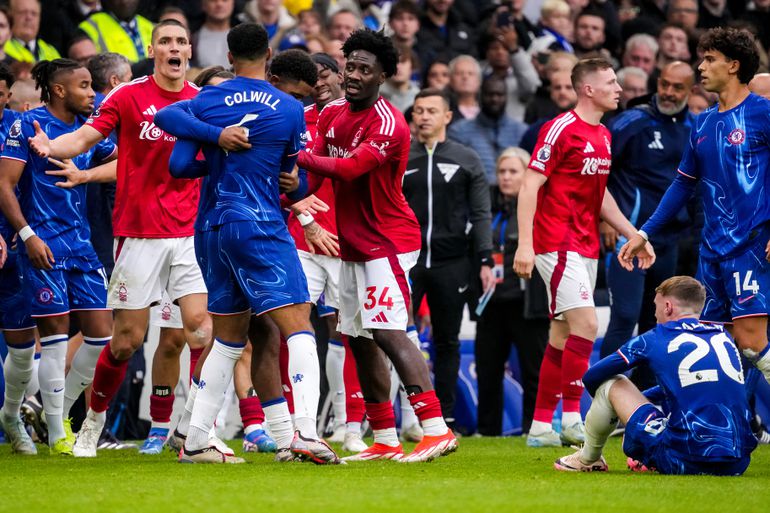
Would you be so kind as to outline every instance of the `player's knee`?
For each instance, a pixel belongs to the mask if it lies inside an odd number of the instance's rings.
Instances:
[[[570,329],[570,333],[590,340],[594,340],[598,331],[598,322],[595,315],[583,315],[575,319],[571,319],[569,327]]]
[[[749,350],[757,353],[763,350],[768,341],[766,328],[749,324],[736,322],[733,327],[732,333],[738,347],[742,350]]]
[[[131,357],[136,350],[142,345],[144,338],[144,331],[133,325],[127,325],[123,326],[116,326],[110,346],[113,354],[118,360],[125,360]]]
[[[186,329],[189,334],[187,340],[191,347],[196,348],[204,347],[211,340],[212,334],[212,321],[210,316],[205,312],[201,312],[194,315],[186,321]]]

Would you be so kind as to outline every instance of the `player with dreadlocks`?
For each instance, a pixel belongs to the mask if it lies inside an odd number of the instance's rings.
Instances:
[[[20,250],[25,292],[32,301],[31,314],[36,320],[40,335],[42,349],[39,372],[40,386],[49,432],[49,445],[51,454],[71,455],[74,438],[67,417],[70,407],[93,378],[95,365],[102,350],[112,338],[112,314],[106,306],[107,282],[104,270],[90,241],[90,228],[87,220],[85,185],[67,189],[55,186],[58,178],[45,172],[60,167],[86,169],[116,159],[117,149],[109,139],[66,162],[38,157],[29,147],[28,139],[35,134],[34,121],[51,138],[78,130],[93,109],[95,95],[91,85],[91,75],[85,67],[70,59],[57,59],[52,61],[41,61],[31,70],[45,105],[24,114],[10,128],[0,163],[0,202],[3,212],[24,243]],[[85,342],[75,355],[69,374],[64,378],[70,314],[78,319]],[[18,185],[19,199],[14,191]]]
[[[420,227],[402,192],[402,182],[409,155],[410,133],[403,115],[379,95],[379,86],[396,71],[398,53],[390,39],[380,33],[362,29],[353,33],[342,48],[347,60],[343,74],[345,97],[329,103],[320,114],[312,153],[301,152],[297,164],[312,173],[333,179],[342,265],[339,283],[340,331],[351,338],[350,344],[356,360],[368,417],[375,434],[375,444],[347,460],[398,459],[403,462],[428,461],[456,450],[457,441],[444,422],[440,405],[430,380],[428,370],[419,350],[406,335],[410,297],[408,273],[416,262],[421,245]],[[390,399],[390,374],[383,353],[393,362],[426,435],[411,455],[405,456],[396,434],[394,413]]]

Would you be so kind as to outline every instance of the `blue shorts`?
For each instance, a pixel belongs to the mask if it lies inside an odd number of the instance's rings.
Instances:
[[[741,317],[764,316],[768,315],[768,294],[770,294],[770,264],[765,257],[765,237],[758,237],[759,241],[742,255],[723,260],[712,260],[701,257],[699,261],[697,278],[706,288],[706,301],[701,316],[702,321],[718,323],[728,323]]]
[[[22,271],[18,263],[21,257],[15,252],[9,252],[6,262],[0,270],[0,330],[21,330],[34,328],[35,324],[31,317],[30,302],[29,297],[25,292],[22,285],[23,281]]]
[[[108,281],[103,267],[95,254],[90,256],[74,257],[58,257],[53,270],[41,270],[33,267],[26,255],[20,258],[24,275],[24,292],[31,300],[31,317],[43,317],[59,315],[80,310],[106,310],[107,289]]]
[[[212,231],[195,232],[195,252],[208,292],[208,309],[213,314],[225,315],[245,312],[250,309],[256,315],[288,305],[310,302],[307,282],[293,241],[284,222],[240,222],[224,224]]]
[[[630,418],[626,426],[623,441],[623,450],[626,455],[642,463],[649,468],[654,468],[661,474],[684,475],[721,475],[726,476],[743,474],[750,464],[750,455],[731,461],[708,462],[696,461],[689,461],[682,458],[670,448],[666,442],[665,432],[667,428],[667,418],[660,410],[651,404],[645,404],[637,409]]]

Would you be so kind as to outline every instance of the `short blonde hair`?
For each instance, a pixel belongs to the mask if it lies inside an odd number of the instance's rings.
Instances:
[[[694,312],[701,312],[705,303],[706,295],[704,286],[694,278],[687,276],[674,276],[662,282],[654,291],[662,296],[677,299],[681,306],[692,308]]]
[[[499,156],[496,161],[496,170],[499,168],[500,164],[504,159],[513,158],[518,158],[522,163],[525,169],[528,167],[531,156],[527,151],[521,148],[517,147],[509,147],[504,150]]]
[[[556,14],[569,15],[571,11],[569,5],[566,1],[562,0],[545,0],[542,6],[541,11],[541,18],[549,17]]]

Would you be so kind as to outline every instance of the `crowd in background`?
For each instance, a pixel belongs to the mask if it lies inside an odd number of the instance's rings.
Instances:
[[[13,101],[22,102],[35,94],[30,71],[35,62],[65,56],[85,64],[106,51],[125,56],[134,78],[152,73],[152,62],[146,53],[154,21],[173,17],[190,29],[193,51],[190,80],[210,65],[228,67],[226,35],[231,27],[246,20],[264,24],[274,52],[297,48],[313,53],[327,53],[344,69],[343,43],[354,30],[365,27],[389,33],[401,53],[397,72],[382,85],[381,94],[406,115],[416,138],[422,128],[412,106],[423,88],[446,90],[452,115],[446,119],[446,137],[476,153],[480,171],[462,187],[484,191],[483,198],[457,193],[454,209],[465,216],[461,223],[447,224],[448,235],[464,237],[461,253],[418,264],[413,274],[449,280],[459,261],[470,282],[447,292],[426,282],[420,289],[428,299],[420,314],[426,331],[432,317],[435,351],[434,369],[448,377],[436,390],[444,408],[451,408],[459,360],[459,321],[441,319],[441,296],[458,295],[479,313],[475,348],[479,386],[478,432],[488,436],[501,433],[502,378],[511,343],[517,346],[524,390],[524,432],[532,416],[539,364],[547,341],[547,313],[544,284],[536,278],[527,284],[514,275],[511,263],[517,246],[516,195],[541,125],[575,105],[576,97],[569,76],[579,58],[604,57],[614,63],[623,92],[619,109],[605,118],[606,125],[623,111],[648,103],[653,92],[661,95],[661,72],[670,64],[681,60],[695,71],[683,102],[672,115],[697,114],[716,101],[697,85],[697,41],[702,30],[719,26],[738,26],[755,33],[761,57],[760,72],[767,72],[770,43],[770,0],[739,1],[735,0],[498,0],[170,0],[12,0],[0,9],[0,60],[8,64],[16,77]],[[688,211],[690,231],[680,232],[681,250],[669,263],[672,273],[694,274],[697,208]],[[483,267],[496,271],[496,291],[485,308],[476,310],[477,299],[486,289]],[[88,206],[102,222],[109,207],[108,192]],[[104,260],[110,260],[110,226],[92,230],[106,241]],[[613,252],[617,236],[604,231],[608,255]],[[447,184],[453,179],[452,162],[439,169]],[[641,316],[637,310],[622,320],[633,329]],[[423,246],[441,242],[425,234],[427,221],[423,220]],[[479,207],[487,211],[474,217],[471,213]],[[598,288],[605,288],[601,271]],[[409,181],[404,192],[410,198]]]

